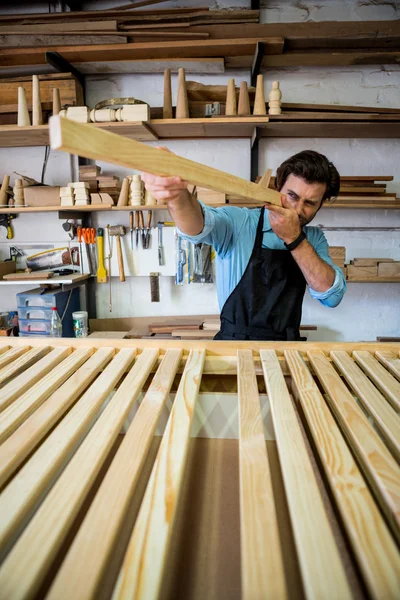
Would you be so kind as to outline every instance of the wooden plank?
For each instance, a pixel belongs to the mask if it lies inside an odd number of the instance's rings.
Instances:
[[[282,551],[280,543],[276,510],[266,447],[263,421],[261,412],[257,381],[252,350],[239,350],[237,360],[239,423],[239,448],[241,553],[242,598],[250,600],[254,598],[287,598],[283,565]]]
[[[32,25],[27,24],[23,25],[12,25],[0,26],[0,34],[17,33],[21,31],[29,32],[35,34],[42,34],[58,32],[64,32],[66,28],[65,23],[52,23],[44,24],[36,23]],[[97,32],[102,31],[117,31],[117,20],[99,21],[90,21],[86,20],[84,21],[74,21],[73,26],[74,31],[82,33],[93,31]],[[1,15],[0,21],[2,21],[2,17]]]
[[[50,346],[43,346],[41,347],[33,348],[0,370],[0,387],[9,380],[24,371],[50,351]],[[0,402],[0,411],[4,409],[7,405],[1,397]]]
[[[114,45],[128,42],[128,37],[120,35],[119,33],[101,34],[95,35],[85,34],[80,32],[75,35],[71,35],[68,31],[66,35],[55,33],[53,35],[39,34],[35,35],[29,34],[9,34],[11,35],[0,34],[0,43],[2,48],[17,49],[33,50],[39,47],[46,47],[50,50],[56,47],[59,48],[65,45],[69,47],[75,46],[80,47],[84,47],[89,44],[98,45]]]
[[[7,410],[9,417],[13,408],[15,421],[26,418],[25,410],[30,416],[25,421],[0,447],[0,484],[6,480],[40,442],[50,429],[71,405],[85,388],[93,380],[104,365],[109,359],[109,348],[101,348],[102,352],[94,352],[93,348],[83,348],[75,352],[35,386],[34,390],[23,395],[19,400],[14,402]],[[32,404],[37,402],[40,407],[35,409]],[[65,381],[61,387],[59,383]],[[77,370],[78,365],[83,365]],[[36,411],[31,414],[32,410]]]
[[[281,466],[304,587],[306,598],[322,598],[326,596],[326,590],[334,588],[337,598],[351,598],[352,596],[332,531],[326,513],[307,450],[304,443],[293,402],[290,396],[274,350],[261,350],[260,354],[268,396],[270,403]]]
[[[369,592],[373,598],[395,598],[400,584],[400,558],[394,541],[354,458],[339,430],[332,415],[323,398],[308,368],[297,351],[286,351],[285,355],[297,396],[304,412],[331,489]]]
[[[258,41],[265,43],[265,53],[274,52],[280,53],[283,48],[283,38],[267,38],[253,39],[249,38],[228,40],[194,40],[189,44],[185,41],[147,42],[136,43],[74,46],[70,45],[55,46],[51,49],[58,52],[70,63],[79,66],[79,62],[96,62],[104,60],[116,61],[124,60],[184,58],[212,58],[224,56],[240,57],[247,56],[252,59]],[[45,58],[46,46],[37,48],[17,48],[0,50],[0,66],[5,67],[24,65],[40,65],[45,64]]]
[[[307,355],[314,370],[326,393],[331,409],[334,413],[343,433],[357,456],[365,475],[368,479],[397,539],[400,540],[400,468],[366,416],[344,384],[326,356],[322,351],[308,351]]]
[[[70,73],[52,73],[54,74],[39,75],[40,89],[42,105],[52,105],[52,90],[55,86],[59,89],[60,93],[61,104],[76,105],[84,105],[82,86],[74,76]],[[21,77],[4,77],[0,79],[0,96],[2,104],[16,104],[18,95],[18,87],[23,86],[26,93],[28,107],[32,107],[32,77],[23,76]]]
[[[371,353],[365,350],[357,350],[353,352],[353,356],[357,362],[362,368],[382,393],[389,401],[397,412],[400,412],[400,383],[394,379],[382,365],[373,357]]]
[[[7,597],[21,598],[34,595],[45,577],[46,573],[70,528],[114,442],[126,418],[146,380],[158,355],[158,349],[145,350],[139,357],[108,405],[75,454],[6,558],[0,570],[0,587]],[[111,354],[114,349],[108,349]]]
[[[264,203],[269,202],[273,204],[281,205],[280,193],[267,189],[256,184],[217,170],[133,140],[129,140],[99,129],[94,129],[89,125],[80,124],[57,116],[51,119],[50,128],[51,148],[60,150],[97,160],[106,160],[111,163],[148,172],[152,172],[158,175],[178,175],[190,183],[227,193],[234,193],[238,196]]]
[[[28,521],[38,502],[47,492],[49,487],[76,449],[97,416],[102,404],[107,398],[132,362],[136,354],[136,349],[122,349],[112,360],[99,377],[27,462],[22,467],[0,496],[0,504],[4,525],[1,532],[1,537],[4,543]]]
[[[127,73],[131,74],[142,73],[163,73],[165,69],[170,69],[171,73],[177,73],[179,68],[185,68],[185,72],[193,74],[213,74],[225,72],[224,58],[199,58],[175,59],[171,58],[169,59],[155,59],[112,61],[103,60],[105,61],[83,62],[79,63],[79,71],[84,74],[102,74]]]
[[[26,346],[14,347],[8,350],[0,356],[0,368],[2,368],[9,364],[23,354],[31,350],[31,346],[27,345]]]
[[[65,358],[71,353],[72,349],[67,346],[53,349],[48,355],[44,357],[35,364],[29,368],[22,374],[18,376],[3,387],[1,391],[0,410],[4,409],[27,390],[32,388],[32,386],[46,375]],[[0,417],[0,423],[3,416],[2,414]]]
[[[393,352],[389,351],[378,351],[374,354],[380,362],[390,371],[393,376],[400,380],[400,359]]]
[[[114,594],[114,600],[132,597],[146,599],[158,597],[161,587],[163,573],[176,516],[179,497],[186,463],[192,422],[202,374],[205,356],[205,350],[193,350],[190,354],[177,392],[175,401],[164,434],[128,547]]]
[[[360,402],[367,412],[372,416],[384,439],[386,444],[399,463],[400,461],[400,419],[396,413],[383,396],[375,387],[362,371],[345,351],[334,351],[329,354],[336,365],[342,373],[358,398]]]
[[[171,349],[166,352],[146,394],[100,487],[65,559],[48,596],[48,600],[59,598],[77,600],[97,597],[101,578],[112,556],[113,549],[123,526],[127,510],[132,500],[143,465],[146,459],[161,412],[164,407],[182,356],[181,349]]]

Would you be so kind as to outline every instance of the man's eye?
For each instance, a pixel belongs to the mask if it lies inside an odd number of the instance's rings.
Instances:
[[[295,200],[297,199],[297,195],[293,193],[289,193],[289,197],[290,197]]]

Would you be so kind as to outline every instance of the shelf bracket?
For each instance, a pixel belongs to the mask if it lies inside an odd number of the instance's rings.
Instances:
[[[258,175],[259,167],[259,143],[261,136],[261,127],[255,127],[251,140],[251,150],[250,163],[251,177],[251,181],[255,182]]]
[[[256,86],[257,76],[260,72],[264,55],[265,45],[263,42],[257,42],[252,65],[251,72],[251,84],[254,88]]]
[[[53,51],[47,51],[45,54],[45,59],[47,63],[58,71],[62,73],[72,73],[77,80],[81,83],[83,90],[84,96],[85,98],[85,76],[81,73],[64,58],[57,52]]]
[[[260,10],[260,0],[251,0],[251,10]]]

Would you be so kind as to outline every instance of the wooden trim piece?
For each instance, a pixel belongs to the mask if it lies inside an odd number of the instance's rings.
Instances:
[[[291,375],[296,394],[300,402],[333,494],[336,501],[367,587],[372,597],[377,600],[381,598],[395,598],[400,585],[400,558],[396,545],[349,448],[339,430],[331,413],[299,352],[291,350],[284,353]]]
[[[242,598],[246,600],[257,598],[287,598],[287,593],[283,568],[282,551],[279,536],[277,517],[265,439],[256,374],[251,350],[239,350],[237,358],[238,397],[239,415],[239,449],[240,495],[241,554]]]
[[[205,350],[192,350],[190,355],[178,389],[174,404],[164,434],[128,547],[113,596],[114,600],[120,600],[134,597],[142,600],[159,597],[163,573],[176,516],[179,497],[182,485],[188,451],[191,427],[202,375],[205,356]]]
[[[326,590],[334,590],[337,597],[343,599],[352,597],[350,588],[333,534],[326,513],[307,450],[304,443],[293,402],[290,396],[274,350],[261,350],[260,354],[268,396],[270,403],[283,478],[289,507],[296,545],[306,596],[310,598],[322,598],[326,596]],[[321,541],[322,539],[324,548],[321,553]]]
[[[0,586],[6,597],[31,597],[35,595],[73,522],[116,438],[128,414],[139,394],[158,356],[158,350],[147,350],[141,354],[106,408],[83,442],[14,546],[5,560],[0,571]],[[110,347],[109,354],[114,351]]]
[[[50,351],[50,346],[43,346],[41,347],[32,348],[17,359],[0,370],[0,387],[7,381],[23,372],[38,360],[40,359]],[[4,410],[5,406],[1,400],[0,405],[0,410]]]
[[[48,595],[48,600],[53,600],[61,597],[65,600],[83,600],[97,597],[99,593],[98,587],[105,569],[112,556],[113,549],[123,525],[127,509],[133,497],[142,468],[147,456],[160,415],[168,397],[169,392],[181,360],[182,352],[178,349],[169,349],[166,353],[111,465],[79,530]]]
[[[357,362],[378,388],[389,401],[397,412],[400,412],[400,383],[393,378],[388,372],[373,356],[369,351],[357,350],[353,352],[353,356]]]
[[[28,519],[41,496],[46,493],[49,485],[62,467],[68,461],[93,421],[102,405],[108,396],[134,359],[137,350],[133,348],[121,350],[114,358],[95,382],[43,443],[36,452],[20,470],[5,489],[0,497],[0,510],[7,529],[1,533],[7,538],[20,528],[22,522]]]
[[[348,383],[354,391],[365,410],[372,416],[384,439],[387,445],[398,462],[400,462],[400,419],[396,413],[380,392],[378,391],[368,378],[352,359],[346,351],[334,351],[329,354],[333,361],[342,373]]]
[[[389,351],[385,351],[376,351],[375,354],[376,358],[390,371],[393,376],[400,380],[400,358],[393,352]]]
[[[99,354],[92,349],[83,349],[76,351],[34,387],[35,393],[29,391],[11,405],[7,410],[16,409],[15,418],[19,419],[21,414],[27,411],[31,416],[0,446],[0,485],[18,468],[27,456],[40,442],[52,426],[93,379],[108,360],[109,353],[107,348],[102,348],[103,352]],[[37,409],[35,402],[40,403]],[[35,412],[31,415],[32,407]]]
[[[10,349],[10,346],[6,345],[2,346],[0,346],[0,355],[6,352]]]
[[[353,397],[324,353],[320,351],[307,352],[310,362],[325,391],[330,407],[335,416],[342,431],[352,448],[362,466],[365,475],[373,487],[376,496],[398,540],[400,540],[400,468],[366,416]]]
[[[34,384],[47,374],[57,365],[73,351],[69,346],[62,347],[62,346],[52,350],[49,354],[41,359],[23,373],[5,385],[1,391],[0,412],[18,397],[24,393],[27,389],[31,389]],[[2,418],[1,414],[0,423]]]
[[[16,348],[12,347],[3,354],[0,358],[0,368],[4,367],[14,360],[21,356],[24,352],[28,352],[32,347],[29,345],[23,346]]]
[[[60,150],[95,160],[105,160],[110,163],[160,175],[178,176],[193,184],[265,204],[267,202],[281,206],[280,194],[276,191],[264,188],[256,184],[218,170],[152,147],[137,141],[118,136],[107,131],[56,116],[50,119],[49,127],[51,144],[52,149]]]

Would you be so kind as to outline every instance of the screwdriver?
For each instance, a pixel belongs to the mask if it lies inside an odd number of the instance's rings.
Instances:
[[[137,211],[135,212],[136,218],[136,248],[138,248],[139,238],[140,222],[139,215],[139,211]]]
[[[133,252],[133,239],[134,221],[134,214],[132,210],[129,214],[130,232],[131,249]]]

